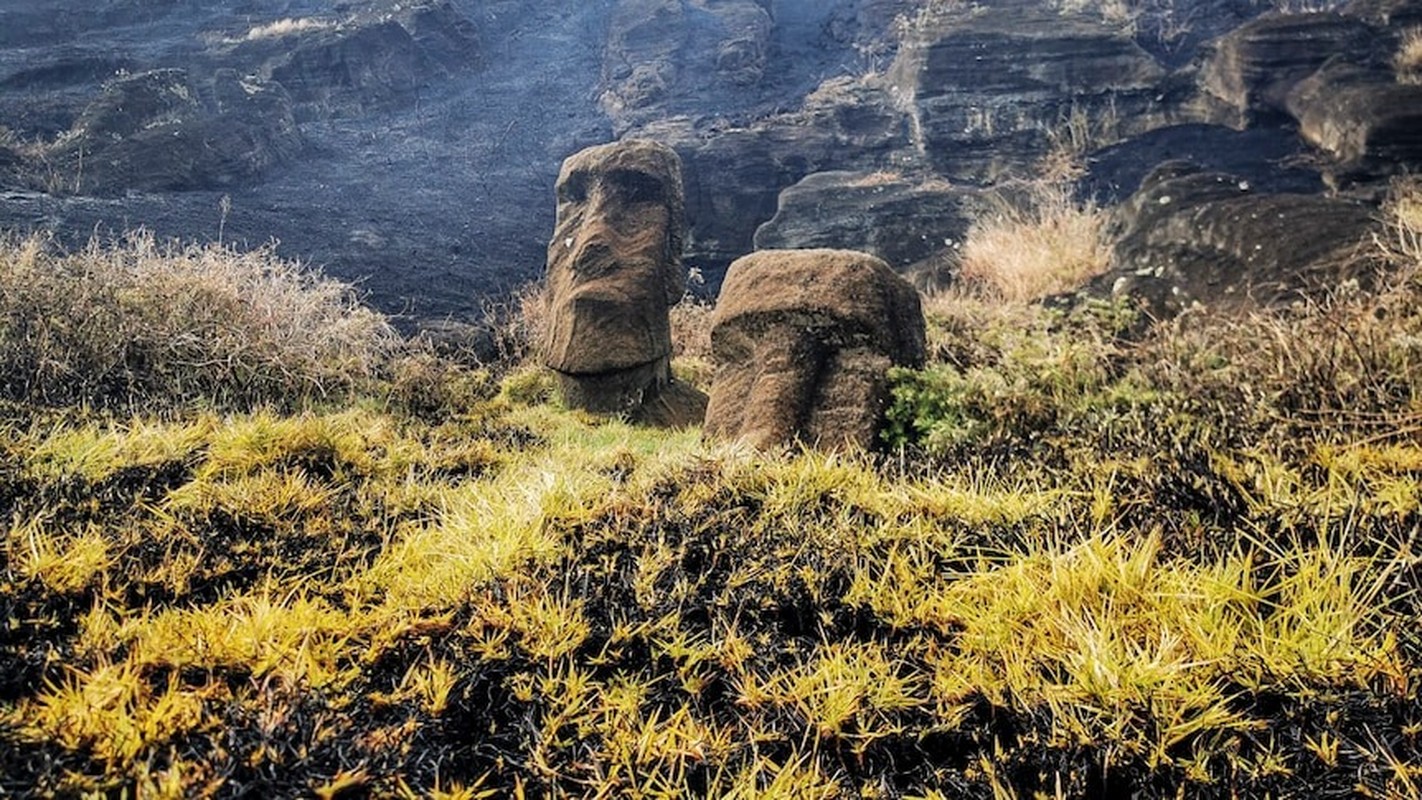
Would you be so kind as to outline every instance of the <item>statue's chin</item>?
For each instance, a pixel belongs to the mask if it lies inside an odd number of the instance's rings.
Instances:
[[[670,333],[667,324],[654,318],[658,311],[665,317],[664,309],[648,301],[608,292],[585,292],[576,294],[571,301],[553,309],[548,366],[560,372],[572,375],[594,375],[640,368],[645,365],[666,360],[670,353]]]

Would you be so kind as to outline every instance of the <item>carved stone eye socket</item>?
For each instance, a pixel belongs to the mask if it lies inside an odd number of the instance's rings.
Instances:
[[[665,202],[665,184],[663,180],[646,173],[628,170],[616,170],[607,175],[607,185],[615,191],[623,203],[634,204],[656,202]]]
[[[590,178],[586,172],[573,172],[564,181],[557,186],[557,198],[560,203],[581,203],[587,200]]]

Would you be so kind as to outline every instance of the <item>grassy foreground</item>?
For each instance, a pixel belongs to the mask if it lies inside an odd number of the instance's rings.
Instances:
[[[402,353],[360,309],[321,311],[322,324],[373,339],[385,359],[353,359],[349,334],[324,363],[257,360],[218,377],[161,351],[110,355],[107,381],[76,394],[60,355],[96,357],[52,333],[70,331],[51,314],[6,326],[7,400],[0,421],[0,794],[135,797],[1266,797],[1422,797],[1422,559],[1422,282],[1406,267],[1384,287],[1251,318],[1195,314],[1147,335],[1127,308],[1095,305],[1067,313],[948,297],[930,304],[934,363],[899,377],[887,455],[763,454],[564,411],[549,403],[536,371],[463,372],[428,352]],[[8,274],[45,261],[32,244],[4,250]],[[1402,228],[1385,245],[1403,267],[1421,251]]]

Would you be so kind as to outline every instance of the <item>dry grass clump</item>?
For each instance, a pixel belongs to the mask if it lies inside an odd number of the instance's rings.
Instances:
[[[220,246],[190,247],[159,244],[150,234],[138,233],[111,247],[94,243],[75,253],[59,253],[43,238],[0,241],[0,374],[4,375],[3,394],[9,398],[49,404],[81,403],[109,407],[168,405],[201,399],[221,404],[290,403],[350,393],[373,379],[400,340],[384,317],[360,304],[352,287],[276,258],[268,249],[243,254]]]
[[[253,41],[285,37],[294,34],[327,29],[334,26],[331,21],[308,17],[306,18],[285,18],[251,28],[242,39],[246,41]]]
[[[1091,203],[1078,203],[1067,184],[1045,182],[1029,184],[1025,192],[999,202],[996,212],[975,222],[968,232],[960,256],[958,280],[967,289],[998,299],[1022,303],[1080,287],[1086,280],[1107,270],[1112,249],[1107,234],[1107,212]]]
[[[1343,282],[1330,295],[1299,302],[1289,308],[1242,313],[1195,311],[1145,334],[1132,308],[1116,303],[1085,303],[1069,311],[1000,303],[961,293],[944,293],[926,301],[932,357],[926,370],[899,372],[887,438],[894,444],[917,444],[950,459],[974,452],[1035,452],[1037,457],[1060,457],[1060,447],[1101,438],[1141,452],[1176,446],[1182,430],[1208,435],[1212,442],[1255,442],[1287,447],[1290,442],[1366,438],[1379,442],[1405,440],[1422,427],[1422,204],[1422,193],[1415,181],[1399,181],[1387,208],[1388,234],[1379,237],[1375,254],[1391,269],[1366,290],[1356,281]]]
[[[703,391],[709,391],[714,369],[711,352],[711,337],[712,321],[715,305],[713,301],[700,299],[688,293],[680,302],[669,310],[671,329],[673,368],[676,377]]]
[[[522,364],[542,351],[549,321],[549,289],[544,281],[533,281],[517,288],[504,298],[485,302],[483,323],[492,333],[496,364],[509,368]]]
[[[1394,65],[1399,75],[1399,79],[1405,82],[1414,83],[1422,82],[1422,28],[1413,28],[1404,34],[1397,53],[1394,58]]]

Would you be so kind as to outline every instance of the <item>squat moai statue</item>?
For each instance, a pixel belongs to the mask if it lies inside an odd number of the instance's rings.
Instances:
[[[713,316],[712,349],[715,372],[705,424],[706,436],[742,440],[762,449],[798,443],[825,449],[875,449],[889,399],[888,369],[893,366],[920,366],[924,360],[925,328],[918,292],[877,257],[857,252],[837,250],[773,250],[754,253],[735,262],[728,272]]]
[[[668,309],[683,297],[686,278],[681,259],[686,228],[680,159],[671,148],[651,141],[632,140],[589,148],[565,160],[557,184],[557,222],[547,255],[547,279],[550,291],[550,317],[544,363],[556,372],[566,404],[594,412],[625,414],[635,421],[672,427],[699,423],[705,411],[705,395],[670,378],[671,339]]]

